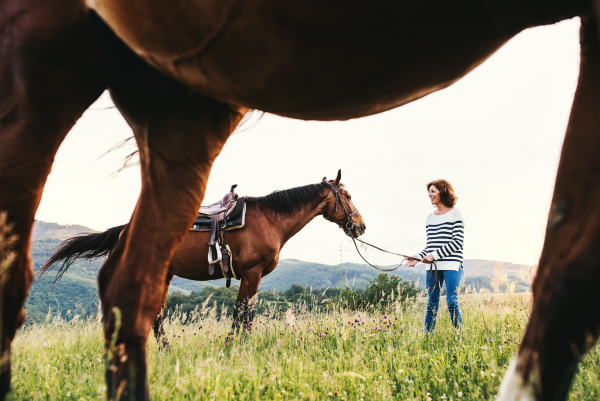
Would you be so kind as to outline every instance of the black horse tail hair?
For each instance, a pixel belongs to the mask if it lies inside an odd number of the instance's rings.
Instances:
[[[127,225],[123,225],[114,227],[100,233],[84,233],[67,239],[55,248],[49,260],[43,265],[38,274],[38,281],[40,277],[62,261],[62,263],[52,284],[54,286],[60,279],[70,266],[79,258],[90,259],[95,259],[105,257],[109,255],[116,245],[120,235]]]

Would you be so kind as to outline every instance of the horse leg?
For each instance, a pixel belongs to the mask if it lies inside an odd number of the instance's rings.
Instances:
[[[581,29],[581,59],[580,76],[561,156],[543,250],[533,288],[533,303],[531,316],[516,361],[506,374],[499,400],[515,399],[516,391],[532,392],[537,400],[565,400],[578,360],[597,340],[600,327],[600,309],[591,306],[597,303],[596,283],[600,281],[600,188],[600,122],[597,117],[600,106],[600,48],[596,24],[584,16]]]
[[[263,268],[254,268],[244,272],[242,272],[240,286],[233,315],[233,320],[232,329],[234,333],[238,333],[241,327],[244,330],[251,330],[255,312],[254,306],[256,301],[254,298],[257,294],[259,285],[262,277]]]
[[[175,250],[191,226],[202,201],[210,169],[214,160],[244,114],[227,105],[195,93],[168,79],[137,59],[122,65],[110,87],[113,100],[132,128],[139,148],[142,174],[142,186],[141,193],[130,223],[99,274],[99,287],[104,309],[106,348],[111,361],[106,373],[108,398],[140,401],[149,399],[146,368],[146,352],[147,338],[163,300],[167,271]],[[111,343],[115,333],[115,343]]]
[[[167,300],[170,283],[173,277],[173,273],[168,272],[166,276],[164,292],[162,302],[157,315],[154,322],[153,327],[154,334],[157,341],[160,347],[164,347],[168,348],[170,346],[166,337],[163,325],[164,313],[165,305]]]
[[[90,15],[76,0],[30,1],[13,0],[0,3],[0,109],[0,212],[6,212],[8,221],[18,238],[13,250],[17,256],[11,266],[3,269],[0,280],[1,334],[0,400],[4,399],[10,387],[10,347],[17,330],[26,318],[23,308],[33,276],[30,254],[30,238],[35,215],[47,177],[50,172],[57,149],[68,132],[80,116],[107,88],[114,59],[108,51],[117,47],[119,43],[105,25],[94,15]]]

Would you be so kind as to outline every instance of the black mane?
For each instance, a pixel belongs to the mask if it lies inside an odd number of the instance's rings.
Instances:
[[[267,209],[279,214],[291,214],[307,204],[318,198],[324,190],[328,188],[326,184],[322,182],[321,183],[292,188],[285,190],[275,191],[268,195],[259,197],[245,197],[247,205],[258,205],[262,210]]]

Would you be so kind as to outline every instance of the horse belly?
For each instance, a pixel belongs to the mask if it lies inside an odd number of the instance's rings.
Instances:
[[[476,2],[436,0],[428,2],[377,0],[368,3],[350,0],[307,0],[303,1],[257,0],[222,0],[154,2],[150,5],[148,0],[88,0],[89,4],[133,50],[162,72],[194,90],[230,104],[253,108],[295,118],[328,120],[358,117],[391,109],[449,85],[477,66],[520,29],[502,30],[484,7]]]
[[[183,239],[173,256],[169,270],[172,273],[180,277],[197,281],[204,281],[222,278],[221,270],[217,268],[212,276],[208,274],[208,249],[207,245],[209,238],[209,234],[204,232],[189,232]]]

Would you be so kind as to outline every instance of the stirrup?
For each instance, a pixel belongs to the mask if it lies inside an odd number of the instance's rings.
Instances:
[[[222,255],[220,247],[218,243],[215,243],[214,248],[216,251],[217,256],[216,259],[213,259],[213,249],[209,244],[208,261],[209,265],[219,264],[220,262],[222,265]]]

